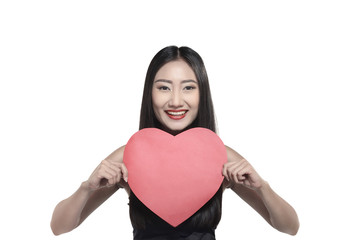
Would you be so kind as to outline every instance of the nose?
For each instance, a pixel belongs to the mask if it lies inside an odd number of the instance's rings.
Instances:
[[[182,92],[177,91],[173,91],[171,97],[171,98],[169,102],[169,107],[176,108],[182,107],[184,104],[183,97],[181,93]]]

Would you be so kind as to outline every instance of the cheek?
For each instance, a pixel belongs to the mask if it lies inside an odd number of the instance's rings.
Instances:
[[[199,107],[200,99],[200,94],[198,93],[194,96],[193,101],[193,106],[197,108]]]
[[[157,112],[161,109],[162,109],[164,105],[166,102],[166,100],[162,94],[160,94],[155,91],[152,92],[152,96],[153,108],[155,112]]]
[[[158,104],[153,97],[152,101],[153,101],[152,107],[155,115],[158,120],[160,119],[160,115],[161,109]]]

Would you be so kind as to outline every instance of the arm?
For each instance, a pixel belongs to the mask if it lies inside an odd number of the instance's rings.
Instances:
[[[227,180],[231,182],[231,189],[240,197],[259,213],[269,224],[279,231],[293,235],[297,233],[299,227],[299,223],[297,215],[294,209],[289,204],[273,191],[267,182],[263,180],[251,165],[239,154],[227,146],[228,162],[224,165],[223,174]]]
[[[51,228],[54,234],[57,235],[73,230],[78,226],[96,209],[121,187],[123,187],[128,191],[127,178],[127,171],[125,166],[122,162],[124,147],[120,147],[111,154],[104,160],[98,166],[91,175],[87,181],[83,182],[77,191],[68,198],[62,201],[55,207],[51,222]]]

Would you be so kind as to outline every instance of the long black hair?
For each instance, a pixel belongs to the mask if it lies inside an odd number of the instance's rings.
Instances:
[[[159,51],[154,57],[149,65],[145,80],[141,109],[139,129],[148,128],[161,128],[161,124],[156,117],[153,109],[152,94],[153,83],[156,74],[160,68],[170,61],[174,61],[180,59],[184,60],[193,70],[197,79],[199,88],[200,96],[198,114],[195,120],[184,130],[195,127],[201,127],[209,129],[216,133],[216,126],[215,117],[211,95],[207,73],[202,59],[198,53],[188,47],[168,46]],[[185,225],[195,229],[215,229],[221,218],[221,209],[223,188],[221,186],[215,195],[199,210],[190,218],[181,225]],[[158,224],[161,220],[157,216],[144,206],[131,190],[129,200],[130,212],[130,216],[132,224],[135,229],[144,229],[154,224]]]

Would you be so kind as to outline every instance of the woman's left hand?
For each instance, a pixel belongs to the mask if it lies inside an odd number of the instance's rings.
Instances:
[[[228,147],[226,147],[227,151],[228,161],[223,167],[223,174],[226,179],[236,184],[240,184],[245,186],[251,189],[256,190],[260,188],[264,185],[264,181],[248,161],[235,151]]]

